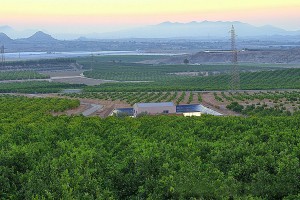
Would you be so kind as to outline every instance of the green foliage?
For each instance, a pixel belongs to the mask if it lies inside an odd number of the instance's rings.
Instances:
[[[112,83],[108,83],[93,87],[86,87],[85,91],[89,92],[120,91],[134,92],[141,91],[185,91],[220,90],[228,90],[231,77],[230,75],[219,75],[204,77],[193,77],[177,76],[167,75],[171,77],[165,79],[161,79],[158,74],[157,76],[151,72],[151,76],[156,77],[158,79],[154,82],[126,83],[127,82]],[[247,89],[251,90],[258,89],[282,89],[286,88],[295,89],[300,89],[300,69],[287,69],[283,70],[268,71],[258,72],[253,72],[241,73],[241,89]],[[123,71],[119,73],[123,75],[127,74]],[[130,71],[135,69],[130,67]],[[113,79],[114,75],[109,79]],[[176,67],[173,69],[177,69]]]
[[[177,105],[181,103],[179,102],[182,102],[184,99],[186,95],[186,92],[185,91],[183,92],[182,93],[178,99],[177,99],[176,103]]]
[[[133,105],[136,103],[145,102],[145,103],[152,102],[169,102],[171,101],[180,103],[184,100],[186,93],[184,92],[179,96],[181,97],[177,97],[178,93],[179,92],[107,92],[97,93],[83,92],[85,93],[75,94],[63,94],[63,96],[66,96],[74,98],[87,98],[94,99],[109,100],[114,101],[118,100],[127,102],[128,104]],[[193,93],[190,93],[189,99],[187,103],[190,103],[193,99]]]
[[[226,100],[230,102],[237,100],[242,104],[246,104],[244,109],[241,111],[237,111],[246,115],[257,116],[284,116],[297,115],[299,114],[300,96],[300,91],[260,91],[249,94],[251,93],[245,92],[228,93],[231,95],[229,97],[223,93],[221,95],[226,96]],[[253,101],[253,103],[249,105],[249,101]]]
[[[193,101],[194,93],[192,92],[190,92],[188,102],[187,103],[189,104]]]
[[[85,69],[92,69],[83,73],[84,75],[91,78],[111,80],[126,81],[171,81],[184,78],[192,78],[191,73],[198,73],[200,77],[206,74],[213,75],[217,72],[217,74],[226,74],[230,72],[231,66],[229,65],[188,65],[188,63],[183,63],[186,65],[176,65],[156,64],[158,65],[146,64],[140,63],[140,61],[156,59],[163,58],[163,56],[106,56],[102,57],[93,57],[94,61],[91,60],[91,58],[84,58],[78,59],[78,62],[83,65]],[[240,65],[239,68],[243,71],[254,71],[269,70],[278,69],[278,67],[262,67],[255,65]],[[184,60],[187,62],[189,60]]]
[[[223,99],[221,97],[220,98],[216,92],[212,93],[214,94],[214,98],[218,101],[223,102]]]
[[[188,59],[184,59],[183,63],[187,65],[188,63],[189,65],[189,60]]]
[[[80,88],[84,85],[76,84],[72,84],[60,83],[44,81],[26,81],[26,82],[6,83],[1,83],[0,86],[0,93],[56,93],[60,92],[64,89]]]
[[[0,98],[0,199],[298,199],[300,184],[299,179],[300,131],[299,116],[283,117],[266,117],[262,118],[252,117],[245,118],[235,117],[222,117],[204,116],[200,118],[188,118],[172,116],[146,116],[134,119],[130,118],[117,118],[113,117],[102,119],[96,117],[88,118],[81,116],[52,116],[49,112],[56,109],[61,110],[78,106],[78,101],[73,101],[62,99],[47,99],[4,96]]]
[[[201,103],[203,99],[202,100],[202,96],[201,93],[198,93],[198,102],[200,102]]]
[[[236,112],[242,112],[244,108],[245,107],[241,105],[237,102],[232,102],[232,103],[225,107],[227,107],[227,108]]]
[[[76,58],[77,62],[81,64],[85,67],[89,69],[91,61],[93,60],[97,65],[94,67],[98,68],[97,64],[107,63],[109,64],[114,63],[124,64],[127,63],[134,63],[144,61],[161,59],[168,58],[171,56],[153,55],[106,55],[104,56],[94,56],[93,58],[91,57],[82,57]]]
[[[294,102],[300,100],[300,91],[277,91],[273,92],[269,91],[259,91],[261,92],[256,92],[252,94],[246,93],[248,92],[241,93],[239,92],[232,94],[232,98],[243,101],[246,100],[261,100],[268,99],[273,101],[284,100]]]
[[[291,116],[292,114],[290,111],[286,110],[286,108],[284,107],[281,108],[277,107],[267,107],[266,104],[260,105],[255,105],[254,104],[246,106],[244,110],[238,112],[241,112],[246,115],[253,116]],[[297,112],[294,113],[294,115],[299,115],[299,113]]]
[[[74,68],[70,65],[76,63],[76,60],[68,58],[58,58],[56,59],[47,59],[31,60],[17,61],[13,61],[5,62],[3,66],[2,64],[0,67],[0,70],[17,70],[17,71],[21,69],[22,70],[40,70],[38,71],[45,70],[58,70],[65,69],[63,70],[72,69]]]
[[[8,71],[6,72],[0,72],[0,81],[7,80],[14,80],[31,79],[45,79],[50,77],[48,75],[44,75],[33,71]]]

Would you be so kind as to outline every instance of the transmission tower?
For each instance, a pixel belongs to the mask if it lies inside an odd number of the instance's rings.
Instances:
[[[1,61],[2,67],[4,65],[5,61],[5,48],[3,44],[0,48],[1,57]]]
[[[95,54],[91,53],[91,60],[90,65],[91,71],[94,67],[95,59],[94,60],[94,55]]]
[[[239,90],[240,88],[240,75],[238,65],[238,52],[236,46],[236,35],[234,26],[232,24],[232,28],[230,32],[231,34],[231,42],[232,60],[231,77],[230,85],[230,89],[234,91],[235,90]]]

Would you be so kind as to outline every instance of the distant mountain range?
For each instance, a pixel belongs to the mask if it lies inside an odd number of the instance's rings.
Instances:
[[[41,31],[38,31],[31,36],[27,38],[16,39],[14,40],[9,37],[4,33],[0,33],[0,44],[4,44],[19,43],[28,43],[32,44],[37,43],[50,43],[59,42],[59,40],[53,38],[52,36]]]
[[[232,25],[234,25],[238,36],[242,38],[247,37],[251,37],[274,36],[278,35],[285,36],[300,36],[300,31],[287,31],[283,29],[268,25],[259,27],[254,26],[249,24],[236,21],[232,22],[227,22],[219,21],[215,22],[207,21],[201,22],[179,23],[166,22],[156,25],[143,27],[127,30],[116,32],[97,34],[92,34],[85,36],[88,38],[199,38],[203,39],[220,38],[227,38],[229,34],[229,31]]]
[[[75,36],[73,33],[69,38],[66,33],[64,38],[60,39],[76,39],[73,37],[77,37],[79,41],[83,41],[99,39],[117,39],[140,38],[170,38],[193,39],[203,39],[228,38],[231,26],[234,25],[237,35],[241,38],[248,38],[263,37],[267,38],[270,36],[274,37],[283,36],[288,36],[300,38],[300,31],[289,31],[269,25],[257,27],[246,23],[236,21],[230,22],[217,21],[215,22],[208,21],[198,22],[193,21],[189,23],[178,23],[166,22],[156,25],[149,26],[108,33],[98,33]],[[26,38],[18,40],[30,42],[55,42],[56,40],[50,35],[40,31],[28,30],[21,32],[16,31],[12,28],[8,26],[0,26],[0,32],[1,32],[13,38]],[[3,41],[9,42],[10,39],[1,34],[0,39],[0,43]]]

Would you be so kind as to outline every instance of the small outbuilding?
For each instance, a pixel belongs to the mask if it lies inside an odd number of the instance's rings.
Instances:
[[[152,115],[161,114],[175,114],[176,112],[176,107],[173,102],[163,102],[161,103],[138,103],[134,104],[133,109],[134,113],[133,111],[134,117],[135,117],[143,113]]]

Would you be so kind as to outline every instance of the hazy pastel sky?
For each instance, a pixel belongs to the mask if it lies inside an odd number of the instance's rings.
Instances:
[[[0,25],[9,25],[17,29],[26,29],[30,28],[39,29],[43,29],[54,32],[75,32],[79,33],[96,32],[102,32],[127,28],[129,27],[161,23],[165,21],[179,22],[200,21],[206,20],[215,21],[240,21],[249,23],[257,26],[269,24],[284,28],[288,30],[300,30],[300,0],[1,0],[0,13]]]

